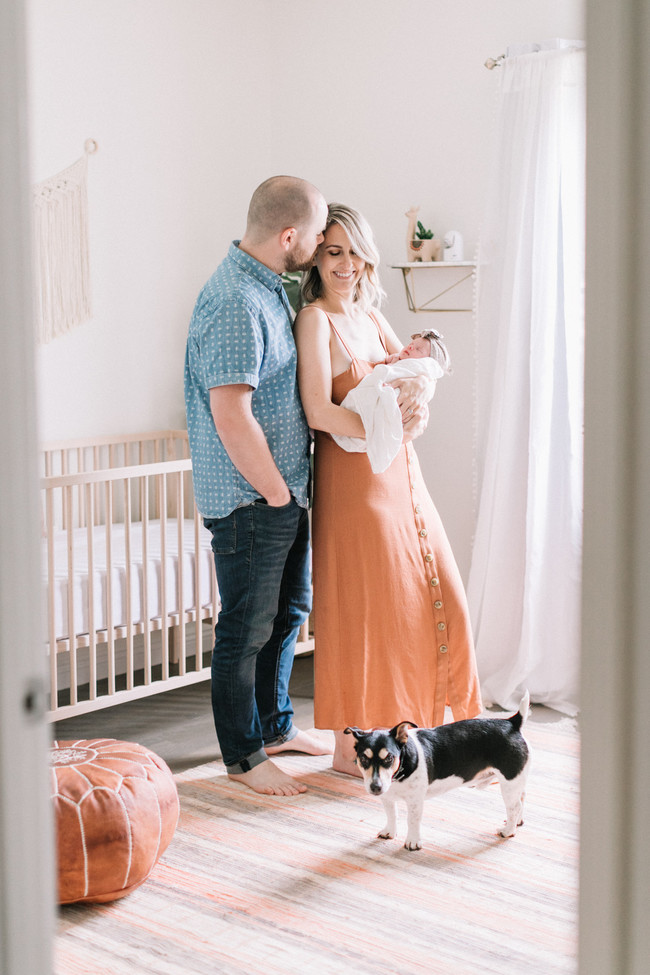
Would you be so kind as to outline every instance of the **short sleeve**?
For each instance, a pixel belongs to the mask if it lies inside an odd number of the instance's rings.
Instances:
[[[264,339],[259,314],[251,304],[240,296],[229,296],[220,300],[208,301],[200,313],[195,334],[196,342],[196,357],[194,365],[201,384],[207,389],[217,386],[244,383],[257,389],[264,352]]]

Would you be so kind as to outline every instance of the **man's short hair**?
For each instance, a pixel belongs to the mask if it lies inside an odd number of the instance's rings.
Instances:
[[[251,199],[248,212],[246,235],[257,242],[265,241],[290,227],[301,229],[312,217],[315,199],[318,192],[314,186],[306,181],[296,177],[284,176],[276,176],[268,179],[256,188]]]

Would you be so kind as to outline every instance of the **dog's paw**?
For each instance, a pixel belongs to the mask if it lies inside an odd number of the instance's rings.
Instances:
[[[413,851],[418,850],[422,848],[422,844],[419,838],[410,838],[408,836],[404,844],[404,848],[408,850]]]
[[[394,832],[387,828],[381,831],[377,835],[377,837],[383,839],[394,839]]]
[[[497,835],[503,838],[510,838],[515,836],[516,830],[516,826],[510,826],[506,822],[503,827],[499,830]]]

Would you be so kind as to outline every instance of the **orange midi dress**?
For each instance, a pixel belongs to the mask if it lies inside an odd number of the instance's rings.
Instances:
[[[473,641],[463,583],[440,518],[425,486],[413,444],[403,445],[393,462],[383,474],[373,473],[366,453],[350,453],[339,447],[328,433],[317,431],[314,459],[313,560],[315,660],[315,727],[339,730],[353,724],[363,728],[390,727],[405,719],[425,728],[443,723],[446,703],[451,707],[454,720],[476,716],[482,710]],[[333,401],[338,404],[374,366],[353,356],[330,322],[352,362],[347,370],[333,379]]]

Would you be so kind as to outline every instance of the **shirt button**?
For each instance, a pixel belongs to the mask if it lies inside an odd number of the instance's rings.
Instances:
[[[438,630],[443,631],[446,629],[446,624],[443,622],[441,622],[437,624]]]
[[[425,537],[429,534],[428,533],[427,529],[422,529],[418,532],[421,537]]]
[[[434,561],[433,560],[433,555],[429,553],[425,555],[425,561],[430,562]]]
[[[443,604],[441,600],[436,600],[434,604],[435,608],[437,609],[441,609]]]
[[[434,587],[438,586],[439,582],[438,578],[434,577],[430,580],[431,585]]]
[[[448,647],[445,645],[441,645],[439,648],[440,653],[447,653],[448,651]]]

